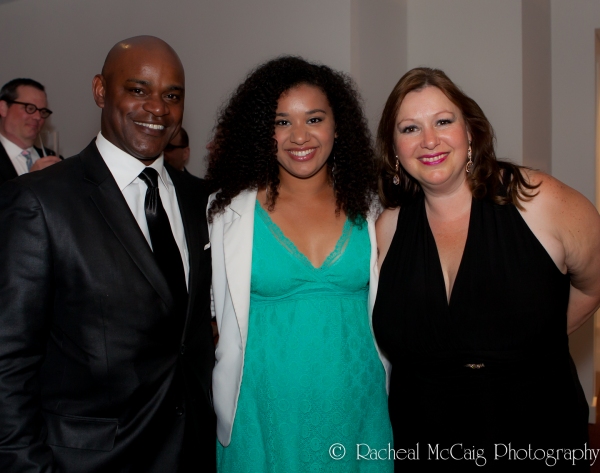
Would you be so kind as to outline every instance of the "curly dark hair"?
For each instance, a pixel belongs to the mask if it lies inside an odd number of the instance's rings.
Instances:
[[[530,184],[522,174],[522,169],[530,169],[504,161],[498,161],[494,150],[495,136],[493,128],[479,105],[450,80],[444,72],[438,69],[419,67],[409,71],[401,78],[392,91],[385,105],[378,128],[377,137],[378,183],[380,199],[383,205],[388,208],[396,207],[410,200],[422,190],[420,184],[399,165],[400,185],[393,185],[392,180],[395,174],[396,158],[394,147],[394,132],[397,116],[401,103],[409,92],[421,90],[428,86],[437,87],[460,109],[472,139],[471,147],[472,151],[473,171],[467,175],[473,196],[478,199],[488,198],[501,205],[511,203],[522,209],[520,201],[526,201],[537,195],[530,192],[540,186]]]
[[[283,93],[297,86],[305,84],[317,87],[326,95],[333,112],[337,137],[328,161],[330,173],[335,155],[334,188],[338,211],[343,210],[352,221],[357,222],[362,217],[366,217],[377,186],[374,155],[366,120],[362,110],[360,98],[352,80],[348,76],[323,65],[309,63],[300,57],[284,56],[266,62],[252,71],[232,95],[221,111],[215,127],[214,138],[210,146],[206,182],[211,193],[219,190],[209,210],[209,220],[224,210],[234,197],[244,190],[268,188],[268,203],[270,211],[274,208],[278,195],[280,169],[277,159],[277,143],[274,138],[276,112],[279,99]]]

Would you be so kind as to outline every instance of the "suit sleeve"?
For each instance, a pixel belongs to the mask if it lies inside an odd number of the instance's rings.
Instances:
[[[51,261],[49,237],[42,207],[33,192],[19,182],[11,181],[0,186],[0,472],[50,472],[54,470],[51,448],[44,444],[46,430],[41,411],[39,372],[44,356],[48,334],[52,302]]]

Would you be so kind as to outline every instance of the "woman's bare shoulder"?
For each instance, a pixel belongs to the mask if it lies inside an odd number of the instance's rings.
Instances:
[[[541,172],[528,170],[526,174],[528,181],[532,184],[539,185],[533,198],[527,201],[522,202],[524,209],[522,213],[523,217],[535,233],[541,231],[554,237],[561,245],[564,251],[564,263],[567,269],[572,275],[577,273],[590,262],[589,258],[600,249],[600,217],[594,205],[584,196],[579,192],[553,177]]]
[[[540,214],[549,228],[557,237],[564,251],[564,264],[570,276],[571,288],[567,313],[567,327],[569,333],[580,326],[597,310],[600,303],[600,216],[594,205],[582,194],[558,180],[542,173],[532,173],[531,178],[534,183],[540,182],[539,195],[532,199],[529,206],[532,215]]]
[[[540,171],[525,169],[523,171],[524,176],[529,183],[538,187],[533,192],[534,195],[532,199],[521,202],[526,211],[531,210],[537,212],[541,212],[540,215],[553,220],[559,220],[554,222],[562,227],[567,227],[570,225],[580,225],[583,219],[596,217],[598,213],[592,203],[584,196],[579,192],[553,177]]]
[[[395,208],[387,208],[382,211],[378,218],[376,222],[376,226],[383,226],[391,224],[395,225],[397,221],[398,215],[400,210],[400,206]]]

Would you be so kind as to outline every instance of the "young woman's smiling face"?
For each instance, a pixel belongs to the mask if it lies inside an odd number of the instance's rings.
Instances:
[[[320,88],[305,84],[301,84],[283,93],[279,98],[275,121],[275,138],[277,142],[277,159],[280,165],[280,171],[300,179],[307,179],[316,175],[320,172],[326,172],[326,164],[333,148],[335,137],[335,123],[333,113],[326,96]]]

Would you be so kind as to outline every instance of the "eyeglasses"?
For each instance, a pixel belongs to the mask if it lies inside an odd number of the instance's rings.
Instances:
[[[49,117],[53,112],[46,108],[39,108],[35,105],[30,103],[26,103],[18,101],[12,100],[4,100],[10,104],[19,104],[24,105],[25,111],[29,114],[33,114],[39,110],[41,118],[45,119]]]
[[[170,152],[176,149],[183,149],[187,148],[187,145],[175,145],[168,143],[164,150],[165,151]]]

